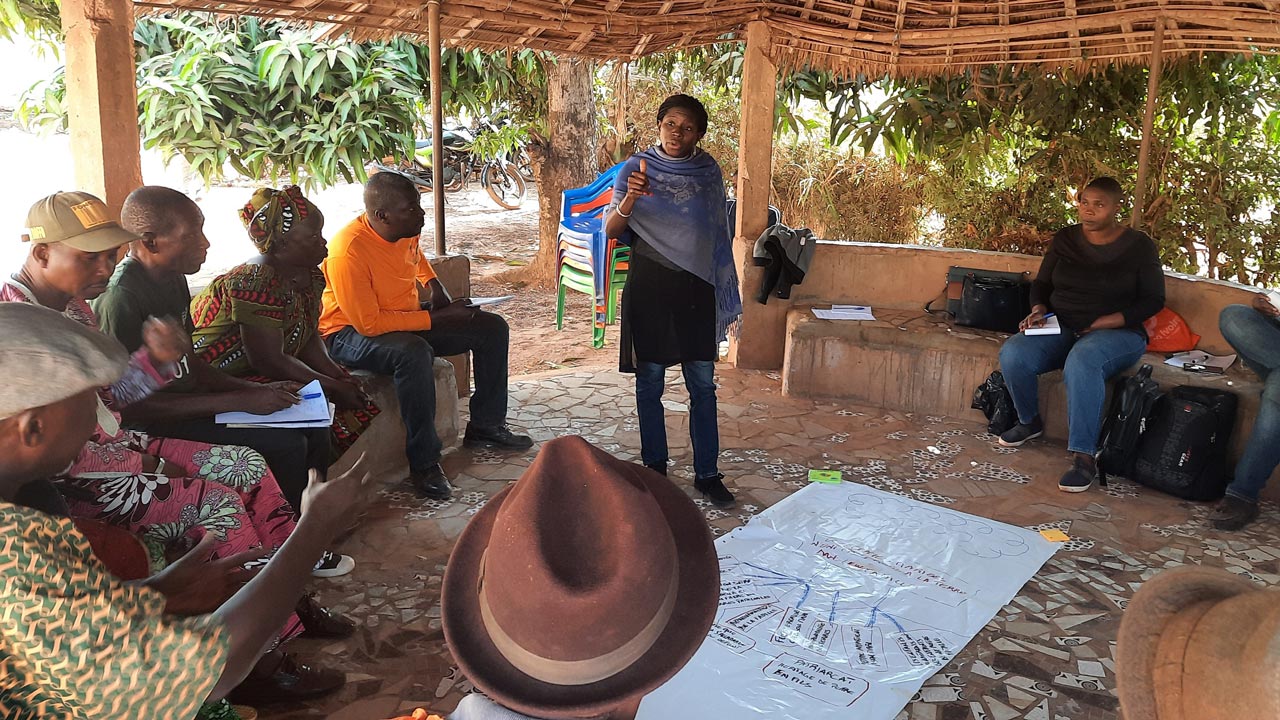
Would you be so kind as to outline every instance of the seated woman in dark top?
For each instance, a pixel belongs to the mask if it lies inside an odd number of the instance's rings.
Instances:
[[[1031,288],[1032,313],[1019,325],[1022,330],[1044,326],[1048,316],[1057,314],[1062,334],[1028,336],[1022,332],[1009,338],[1000,350],[1000,365],[1018,414],[1019,424],[999,437],[1000,445],[1014,447],[1041,435],[1044,427],[1038,411],[1037,375],[1063,368],[1068,400],[1069,442],[1072,465],[1058,482],[1060,490],[1079,493],[1090,489],[1096,478],[1095,456],[1101,427],[1106,381],[1136,363],[1148,344],[1142,323],[1165,305],[1164,276],[1154,242],[1147,235],[1120,224],[1116,217],[1124,196],[1118,181],[1105,176],[1091,182],[1077,195],[1080,223],[1060,230],[1053,239]]]

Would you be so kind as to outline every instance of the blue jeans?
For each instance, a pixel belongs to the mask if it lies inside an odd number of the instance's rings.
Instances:
[[[1258,374],[1264,383],[1260,406],[1248,442],[1235,470],[1234,479],[1227,489],[1227,495],[1257,503],[1261,492],[1280,460],[1280,373],[1273,372],[1280,364],[1280,321],[1266,317],[1246,305],[1231,305],[1222,310],[1219,320],[1221,333],[1237,352],[1244,363]]]
[[[1038,415],[1038,375],[1063,368],[1068,401],[1069,451],[1092,455],[1096,453],[1103,415],[1107,380],[1138,362],[1145,350],[1146,342],[1141,333],[1126,329],[1097,330],[1078,337],[1064,329],[1061,335],[1028,336],[1021,333],[1011,336],[1001,348],[999,358],[1001,368],[1021,423],[1031,423]]]
[[[693,451],[695,478],[700,479],[718,476],[719,444],[714,376],[714,363],[710,361],[691,361],[680,364],[690,398],[689,425]],[[636,400],[641,440],[641,460],[647,466],[665,469],[668,461],[668,450],[664,408],[661,401],[665,385],[665,366],[656,363],[638,362],[636,366]]]
[[[362,335],[349,325],[326,339],[331,357],[343,365],[392,377],[406,433],[406,452],[411,472],[424,473],[440,461],[442,445],[434,426],[436,403],[433,363],[436,355],[447,356],[472,352],[475,391],[470,398],[470,425],[491,429],[504,424],[507,412],[509,326],[501,316],[486,312],[476,312],[473,318],[434,323],[432,329],[424,332],[393,332],[371,337]]]

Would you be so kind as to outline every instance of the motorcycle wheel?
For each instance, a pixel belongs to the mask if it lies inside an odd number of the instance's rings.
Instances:
[[[505,209],[512,210],[520,207],[526,195],[527,190],[525,181],[514,164],[509,162],[495,163],[486,164],[481,174],[481,184],[496,203]]]

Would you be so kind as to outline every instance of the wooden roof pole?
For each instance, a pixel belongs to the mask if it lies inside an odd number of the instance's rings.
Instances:
[[[131,0],[64,0],[60,5],[60,14],[65,34],[66,81],[71,150],[76,188],[97,195],[107,204],[116,219],[127,195],[142,184],[140,139],[133,40],[134,8]],[[26,197],[21,202],[33,202],[36,198]]]
[[[741,120],[737,177],[736,236],[733,240],[734,254],[744,306],[739,335],[730,347],[730,359],[738,368],[773,369],[781,367],[785,345],[785,314],[788,303],[775,298],[765,306],[753,300],[760,283],[762,271],[751,262],[755,242],[766,227],[771,187],[771,167],[778,70],[771,53],[772,41],[770,28],[765,21],[753,21],[747,24],[741,88]]]
[[[1134,192],[1134,204],[1131,216],[1131,227],[1138,228],[1142,222],[1147,183],[1150,170],[1150,146],[1152,141],[1156,100],[1158,99],[1163,57],[1162,51],[1165,29],[1165,18],[1158,17],[1155,23],[1152,46],[1152,56],[1150,61],[1147,93],[1138,163],[1138,174]]]
[[[444,199],[444,156],[443,141],[444,135],[442,102],[441,15],[440,0],[428,0],[429,65],[432,125],[432,185],[435,253],[438,258],[446,255]]]

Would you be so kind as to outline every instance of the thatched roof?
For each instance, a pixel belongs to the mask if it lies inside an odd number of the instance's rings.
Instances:
[[[1280,0],[1250,2],[1231,0],[1001,0],[997,2],[945,0],[441,0],[443,36],[447,44],[488,49],[529,48],[602,59],[628,59],[669,49],[703,45],[740,36],[749,20],[764,20],[772,29],[776,61],[785,66],[809,65],[847,73],[930,75],[994,63],[1087,67],[1112,62],[1145,62],[1150,54],[1152,31],[1157,16],[1165,18],[1167,56],[1246,51],[1275,52],[1280,46]],[[359,39],[427,34],[426,0],[136,0],[140,7],[153,11],[188,9],[331,24]]]

